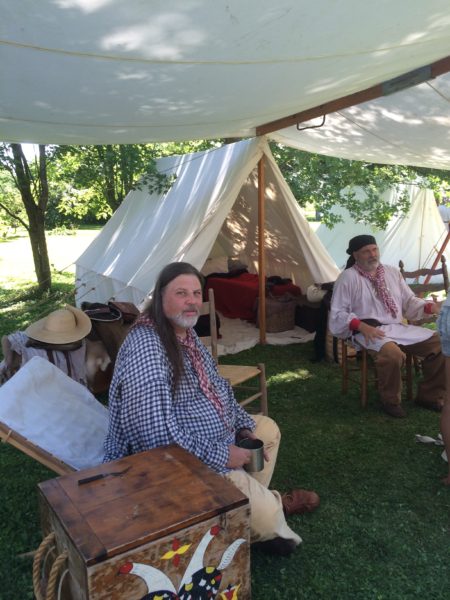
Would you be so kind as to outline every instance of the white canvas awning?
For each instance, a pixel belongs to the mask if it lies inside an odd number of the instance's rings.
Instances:
[[[442,169],[450,169],[450,75],[446,74],[409,89],[327,115],[323,126],[321,117],[301,123],[299,127],[306,128],[300,132],[296,125],[271,134],[272,139],[288,146],[315,153],[355,160],[364,160],[369,162],[387,164],[400,164]]]
[[[0,137],[1,141],[67,144],[131,143],[225,137],[254,136],[262,125],[366,89],[450,55],[450,9],[447,0],[380,0],[376,2],[318,0],[314,2],[283,0],[274,3],[267,0],[183,0],[142,2],[138,0],[41,0],[0,0],[2,19],[0,25]],[[388,97],[398,109],[377,109],[370,124],[364,116],[358,116],[358,124],[351,127],[350,117],[356,119],[356,109],[327,122],[335,128],[321,141],[313,134],[282,132],[284,142],[306,149],[373,160],[442,166],[450,153],[450,115],[446,83],[440,83],[437,93],[425,94],[417,88]],[[408,94],[401,102],[397,96]]]

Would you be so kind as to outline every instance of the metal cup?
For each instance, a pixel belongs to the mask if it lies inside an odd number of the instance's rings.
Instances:
[[[257,472],[263,470],[264,466],[264,444],[262,440],[258,439],[245,438],[240,440],[238,444],[239,447],[247,449],[251,451],[250,462],[244,465],[244,469],[248,472]]]

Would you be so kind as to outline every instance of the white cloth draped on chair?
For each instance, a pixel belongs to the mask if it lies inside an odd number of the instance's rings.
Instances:
[[[0,419],[3,439],[7,440],[8,432],[17,433],[35,446],[33,455],[38,461],[40,448],[75,470],[81,470],[101,463],[103,458],[103,446],[108,424],[108,410],[82,385],[76,382],[48,361],[39,357],[34,357],[22,367],[13,377],[0,387]]]

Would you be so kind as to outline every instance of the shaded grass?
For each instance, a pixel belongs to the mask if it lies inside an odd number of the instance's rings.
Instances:
[[[389,599],[430,597],[449,598],[450,490],[441,484],[440,479],[446,472],[446,466],[440,456],[442,449],[414,443],[414,434],[421,433],[435,436],[439,429],[439,416],[407,404],[408,420],[395,420],[380,412],[375,392],[371,391],[368,409],[360,409],[358,390],[354,389],[346,397],[340,394],[340,369],[334,364],[308,362],[312,352],[311,344],[293,346],[257,348],[232,357],[223,357],[222,362],[265,362],[268,376],[270,414],[281,425],[282,441],[273,486],[283,491],[298,486],[316,490],[322,498],[317,513],[291,518],[294,529],[303,537],[303,545],[292,557],[283,560],[252,553],[252,574],[254,598]]]
[[[253,599],[391,600],[421,598],[448,599],[450,584],[449,546],[450,538],[450,490],[440,483],[447,467],[440,457],[442,448],[414,443],[414,434],[419,433],[436,436],[439,426],[439,415],[407,405],[408,419],[394,420],[379,411],[375,392],[371,391],[367,410],[360,409],[358,390],[354,389],[346,396],[341,396],[339,367],[328,363],[311,364],[312,344],[308,343],[288,346],[260,346],[220,360],[225,363],[251,364],[265,362],[268,380],[270,414],[281,426],[282,440],[273,486],[283,492],[295,485],[316,490],[321,497],[321,506],[315,513],[291,518],[290,523],[303,539],[301,547],[290,558],[276,558],[252,551],[252,579]],[[0,488],[1,523],[0,528],[0,600],[32,599],[31,558],[22,555],[36,549],[41,539],[36,485],[55,475],[13,448],[2,444],[0,450],[2,481]],[[5,333],[24,327],[66,300],[71,291],[71,275],[56,277],[55,292],[42,299],[29,287],[5,289],[0,293],[0,332]]]

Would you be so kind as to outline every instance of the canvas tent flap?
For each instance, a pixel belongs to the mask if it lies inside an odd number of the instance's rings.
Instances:
[[[108,411],[86,388],[72,379],[48,361],[39,357],[33,357],[10,379],[0,387],[0,421],[12,430],[76,470],[90,467],[101,463],[104,455],[103,443],[106,436],[108,421]]]
[[[433,262],[446,238],[448,230],[442,220],[432,191],[413,184],[399,186],[398,190],[390,189],[382,194],[384,200],[394,204],[399,193],[406,189],[411,206],[407,216],[398,215],[390,219],[385,230],[380,230],[375,227],[355,222],[350,216],[347,210],[341,207],[336,207],[332,210],[344,220],[329,230],[323,223],[317,228],[316,233],[328,250],[338,266],[344,267],[348,257],[346,250],[349,240],[356,235],[369,233],[375,236],[380,252],[382,262],[398,267],[399,260],[403,260],[406,271],[412,271],[421,268],[431,268]],[[356,199],[365,199],[365,194],[362,188],[353,188]],[[449,251],[444,252],[448,261],[450,257]]]
[[[313,2],[250,0],[242,2],[200,0],[145,3],[139,0],[63,1],[1,0],[0,59],[2,74],[2,101],[0,109],[0,137],[3,141],[66,144],[128,143],[253,136],[257,126],[367,88],[450,55],[450,21],[447,0],[421,2],[382,0],[375,2],[320,0]]]
[[[303,216],[291,191],[269,150],[265,144],[265,211],[266,223],[265,246],[266,274],[290,278],[304,290],[312,283],[330,281],[335,279],[337,275],[336,267],[332,262],[328,253],[318,241],[317,237]],[[238,256],[240,260],[249,266],[252,272],[256,272],[258,265],[258,250],[256,233],[258,225],[256,200],[257,192],[257,172],[255,167],[242,188],[219,233],[217,241],[222,248],[232,248],[233,254]]]
[[[176,179],[168,191],[151,193],[145,189],[131,191],[116,212],[77,261],[77,303],[85,300],[103,302],[112,298],[129,300],[140,306],[153,288],[157,275],[167,263],[179,261],[189,262],[199,269],[203,266],[213,248],[228,252],[230,257],[237,256],[247,264],[251,272],[257,272],[258,256],[257,236],[258,222],[257,163],[263,156],[266,164],[266,274],[289,277],[304,290],[311,282],[334,281],[339,271],[301,213],[298,205],[276,164],[264,139],[250,139],[203,152],[161,159],[156,163],[161,172],[176,173]]]

